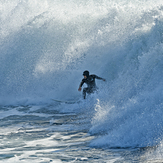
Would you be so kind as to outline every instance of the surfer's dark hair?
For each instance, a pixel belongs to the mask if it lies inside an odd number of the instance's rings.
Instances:
[[[87,70],[83,72],[83,76],[87,76],[88,78],[89,74],[89,71]]]

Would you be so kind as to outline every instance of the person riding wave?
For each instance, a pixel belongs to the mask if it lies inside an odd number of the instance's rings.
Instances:
[[[78,91],[81,91],[82,89],[83,84],[86,83],[87,85],[87,87],[83,89],[83,96],[84,100],[86,97],[86,93],[89,94],[94,93],[97,89],[95,81],[95,79],[97,79],[101,80],[106,81],[104,78],[98,77],[99,76],[92,74],[93,75],[89,75],[89,71],[87,70],[83,72],[83,75],[84,77],[81,82],[79,86]]]

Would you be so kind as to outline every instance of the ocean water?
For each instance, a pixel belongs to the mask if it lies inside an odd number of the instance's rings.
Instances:
[[[77,162],[124,163],[137,162],[154,163],[163,161],[163,52],[163,7],[162,0],[87,0],[11,0],[0,0],[0,7],[0,109],[0,162],[32,162],[36,163],[65,162]],[[77,90],[83,77],[82,74],[84,70],[89,70],[91,74],[95,74],[106,79],[106,82],[97,79],[98,92],[88,96],[86,100],[82,100],[82,93]],[[73,104],[62,103],[53,101],[52,99],[79,101]]]

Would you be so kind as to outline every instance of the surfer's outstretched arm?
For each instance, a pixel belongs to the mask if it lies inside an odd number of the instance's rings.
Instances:
[[[106,79],[100,77],[96,75],[95,74],[95,78],[101,80],[106,81]]]

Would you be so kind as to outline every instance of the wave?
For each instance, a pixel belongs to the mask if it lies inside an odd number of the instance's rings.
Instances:
[[[12,103],[36,103],[41,101],[48,102],[51,98],[66,99],[80,97],[81,95],[77,90],[82,77],[82,72],[87,69],[91,72],[107,79],[106,84],[96,81],[100,90],[95,108],[95,114],[92,120],[92,126],[89,132],[92,134],[97,134],[99,137],[91,142],[92,146],[126,147],[130,146],[137,147],[151,146],[159,143],[162,136],[162,102],[163,98],[162,94],[163,78],[162,79],[163,45],[162,29],[163,23],[163,7],[161,1],[153,1],[147,0],[142,2],[138,1],[107,1],[103,0],[99,1],[57,1],[45,0],[47,1],[18,0],[8,1],[1,1],[0,5],[2,8],[0,15],[0,22],[1,26],[0,31],[1,38],[0,43],[0,104],[4,105]]]

